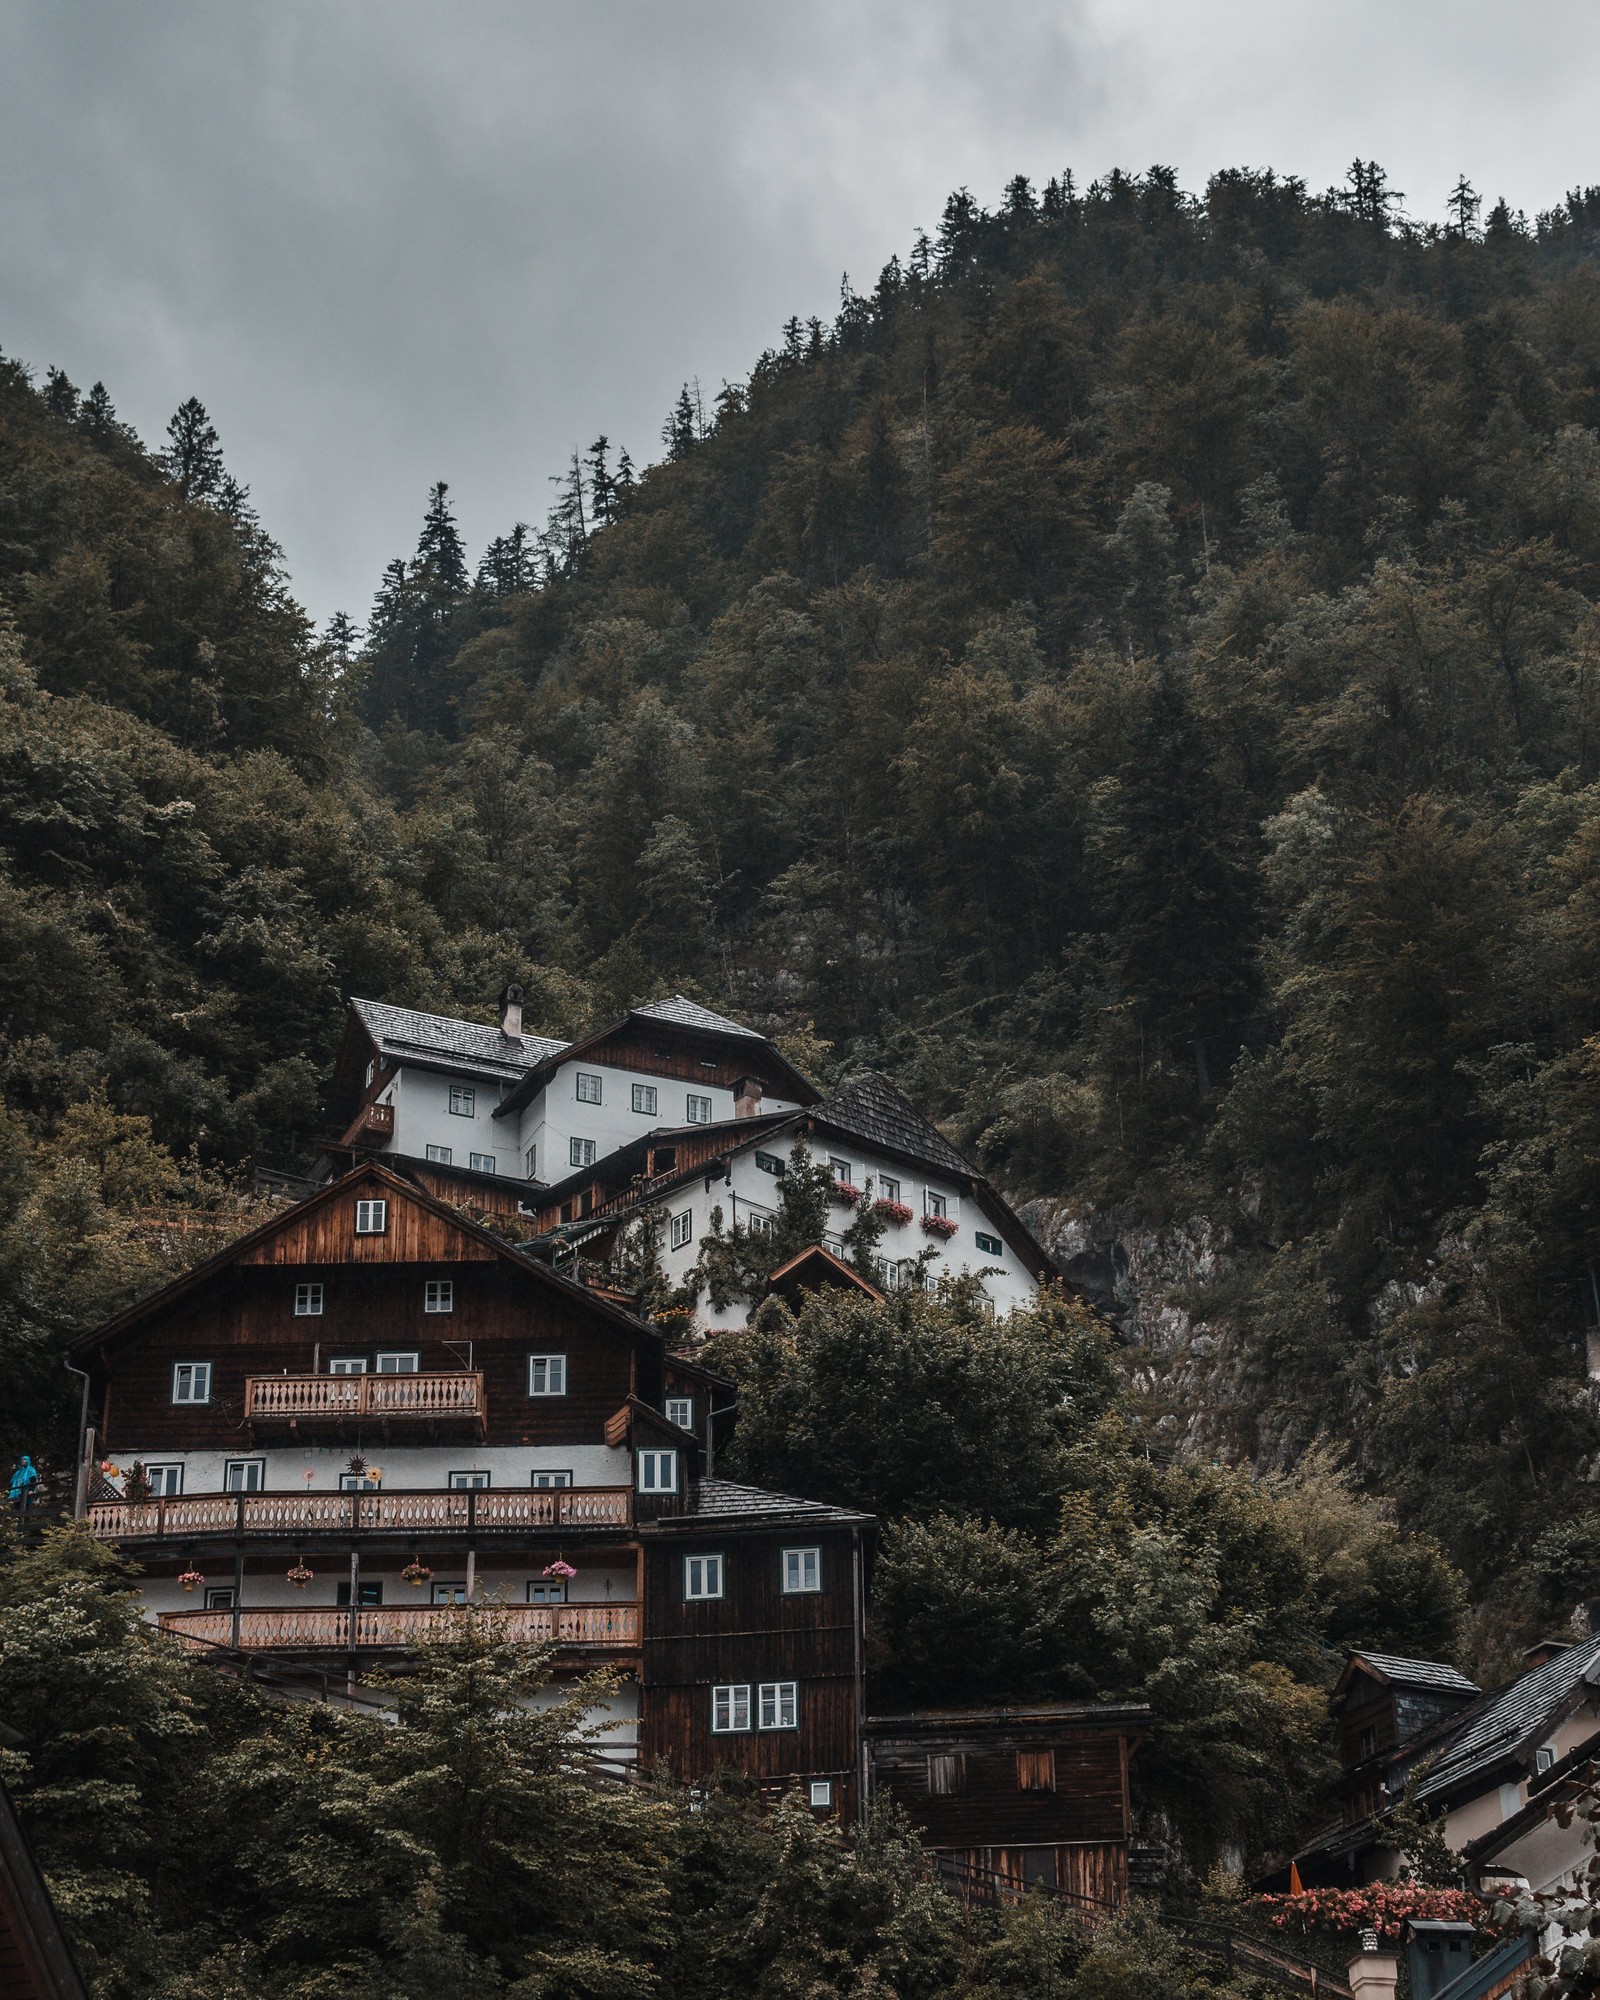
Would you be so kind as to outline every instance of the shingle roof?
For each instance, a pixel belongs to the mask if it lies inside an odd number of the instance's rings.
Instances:
[[[1516,1749],[1525,1739],[1551,1721],[1585,1680],[1600,1681],[1600,1639],[1592,1639],[1567,1648],[1495,1694],[1484,1697],[1460,1718],[1459,1730],[1419,1784],[1418,1797],[1426,1799],[1453,1788]]]
[[[718,1014],[679,994],[668,999],[640,1006],[630,1010],[637,1016],[715,1032],[738,1035],[757,1040],[765,1039],[755,1030]]]
[[[1373,1669],[1390,1683],[1411,1688],[1437,1690],[1474,1696],[1481,1692],[1478,1685],[1447,1664],[1401,1657],[1360,1650],[1353,1654],[1352,1659]]]
[[[814,1106],[811,1114],[817,1121],[866,1142],[906,1154],[961,1177],[971,1177],[973,1168],[885,1077],[871,1073],[830,1092]]]
[[[712,1478],[699,1480],[692,1488],[680,1518],[750,1520],[773,1517],[850,1522],[866,1519],[861,1513],[720,1479]]]
[[[350,1004],[380,1049],[404,1059],[408,1054],[438,1060],[457,1067],[487,1070],[518,1077],[568,1046],[563,1042],[537,1036],[506,1037],[499,1028],[353,997]]]

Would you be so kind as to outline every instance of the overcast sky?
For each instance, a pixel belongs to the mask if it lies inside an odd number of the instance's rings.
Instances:
[[[1272,166],[1324,188],[1358,155],[1380,159],[1418,217],[1437,217],[1456,174],[1532,213],[1600,173],[1594,102],[1600,71],[1600,8],[1586,0],[1162,0],[405,0],[0,0],[0,350],[108,386],[122,416],[155,442],[179,400],[199,395],[312,612],[364,615],[384,562],[413,548],[428,483],[447,478],[473,553],[517,519],[543,520],[552,472],[602,430],[646,461],[679,384],[741,378],[790,313],[832,315],[845,269],[862,289],[962,183],[992,206],[1007,176],[1171,164],[1196,189],[1218,166]]]

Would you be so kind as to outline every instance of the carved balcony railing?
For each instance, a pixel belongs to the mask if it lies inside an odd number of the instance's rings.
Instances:
[[[307,1535],[470,1534],[536,1533],[542,1530],[628,1530],[633,1522],[633,1493],[628,1487],[576,1487],[547,1489],[233,1493],[92,1504],[87,1511],[90,1530],[97,1538],[116,1541],[187,1540],[209,1535],[298,1539]]]
[[[361,1109],[343,1135],[340,1143],[348,1146],[361,1145],[381,1147],[392,1137],[394,1129],[394,1106],[390,1103],[369,1103]]]
[[[237,1647],[246,1651],[399,1650],[448,1635],[463,1613],[455,1606],[425,1605],[350,1609],[301,1606],[162,1612],[158,1620],[162,1631],[199,1645]],[[639,1646],[640,1606],[628,1603],[490,1607],[469,1614],[492,1619],[513,1641],[575,1648],[621,1650]]]
[[[247,1424],[339,1424],[373,1420],[384,1422],[482,1424],[486,1409],[484,1378],[482,1372],[455,1371],[432,1373],[320,1374],[247,1377],[244,1414]]]

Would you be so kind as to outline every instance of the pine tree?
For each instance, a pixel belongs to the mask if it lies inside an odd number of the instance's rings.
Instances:
[[[597,527],[608,525],[616,516],[616,481],[608,466],[609,439],[602,433],[591,446],[585,464],[588,476],[591,518]]]
[[[185,500],[211,500],[220,493],[225,477],[219,436],[204,406],[193,396],[183,403],[168,424],[169,449],[164,457],[164,467],[179,486]]]
[[[465,595],[469,587],[465,550],[453,513],[448,504],[448,484],[440,480],[430,489],[426,513],[416,552],[416,568],[425,587],[435,599],[450,599]]]
[[[1447,209],[1452,219],[1452,232],[1464,240],[1475,235],[1478,214],[1481,208],[1481,198],[1462,173],[1447,199]]]
[[[52,367],[47,370],[45,397],[46,405],[54,415],[69,423],[78,417],[80,403],[79,392],[62,370]]]
[[[662,439],[669,461],[681,459],[691,450],[697,440],[695,401],[691,395],[689,384],[685,383],[663,427]]]
[[[361,640],[360,629],[346,613],[339,611],[330,618],[324,631],[322,642],[329,655],[342,670],[348,668],[359,649]]]

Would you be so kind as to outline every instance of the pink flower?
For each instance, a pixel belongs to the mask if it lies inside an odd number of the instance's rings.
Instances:
[[[576,1568],[559,1559],[546,1567],[542,1573],[546,1578],[571,1579],[577,1575]]]

